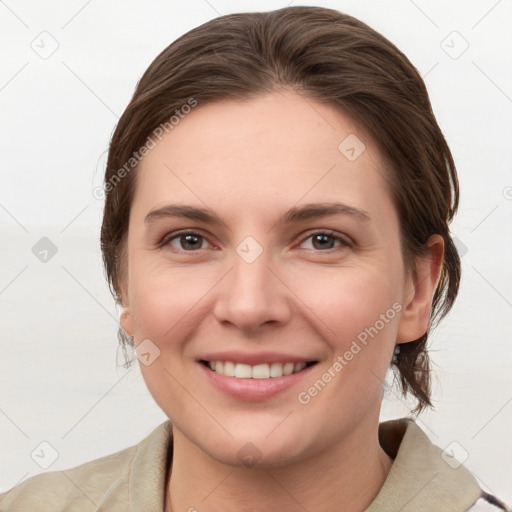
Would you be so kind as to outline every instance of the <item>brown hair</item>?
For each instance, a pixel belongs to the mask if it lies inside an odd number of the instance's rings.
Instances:
[[[335,10],[317,7],[289,7],[269,12],[231,14],[214,19],[186,33],[159,54],[143,75],[112,136],[105,176],[106,197],[101,235],[101,245],[106,273],[112,293],[118,302],[122,302],[122,289],[127,265],[126,244],[131,204],[136,184],[137,151],[146,144],[156,127],[165,123],[184,105],[194,99],[199,105],[222,99],[246,99],[273,91],[280,87],[290,87],[303,96],[333,106],[366,128],[388,164],[391,190],[400,220],[402,248],[407,268],[414,270],[414,259],[425,252],[427,239],[433,234],[440,234],[446,243],[442,273],[434,294],[429,328],[423,336],[414,342],[402,344],[397,367],[403,394],[411,393],[419,401],[413,412],[418,413],[430,402],[430,365],[427,349],[427,339],[432,326],[449,312],[457,295],[460,277],[460,260],[448,227],[458,207],[458,182],[453,158],[433,113],[425,85],[419,73],[403,53],[384,37],[359,20]],[[120,330],[120,341],[128,343]]]

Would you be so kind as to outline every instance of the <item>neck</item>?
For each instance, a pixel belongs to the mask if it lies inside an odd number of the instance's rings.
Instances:
[[[312,457],[286,466],[262,468],[251,468],[229,466],[214,460],[187,439],[181,432],[174,428],[174,451],[167,496],[166,512],[182,510],[217,512],[234,512],[259,511],[270,512],[293,509],[314,510],[320,512],[339,510],[362,512],[370,505],[382,486],[392,465],[392,460],[378,444],[378,422],[373,422],[373,429],[361,425],[335,445]]]

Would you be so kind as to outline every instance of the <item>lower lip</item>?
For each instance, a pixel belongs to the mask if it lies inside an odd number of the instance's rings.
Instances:
[[[309,374],[315,365],[308,366],[299,372],[290,375],[265,379],[256,379],[248,378],[244,379],[224,376],[208,368],[203,363],[198,363],[201,367],[210,383],[221,391],[235,398],[248,401],[260,401],[268,399],[288,389],[298,383],[304,377]]]

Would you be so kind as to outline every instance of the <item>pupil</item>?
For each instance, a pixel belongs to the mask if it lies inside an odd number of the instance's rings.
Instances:
[[[332,241],[332,237],[329,235],[316,235],[315,237],[315,241],[318,242],[320,242],[320,247],[322,248],[326,248],[326,244],[323,242],[325,242],[330,238]],[[328,249],[329,248],[332,248],[332,243],[327,245],[329,245]]]
[[[194,235],[185,235],[181,238],[185,240],[185,242],[183,245],[185,248],[188,244],[188,246],[192,246],[193,249],[194,247],[194,242],[197,244],[198,237]]]

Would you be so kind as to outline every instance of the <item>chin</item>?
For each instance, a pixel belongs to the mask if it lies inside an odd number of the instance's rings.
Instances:
[[[227,446],[212,446],[210,451],[207,446],[205,452],[215,460],[221,463],[232,467],[252,469],[267,469],[285,466],[294,463],[301,459],[302,452],[296,443],[285,444],[281,443],[258,442],[244,441],[235,439]]]
[[[240,429],[228,428],[234,437],[223,435],[217,438],[210,436],[209,440],[205,442],[205,436],[199,436],[200,440],[198,444],[202,450],[215,460],[224,464],[234,467],[259,468],[261,469],[284,466],[295,462],[306,457],[314,451],[314,447],[309,445],[308,441],[304,436],[303,428],[298,426],[279,424],[279,422],[272,422],[272,426],[258,424],[254,421],[246,421],[246,428]]]

